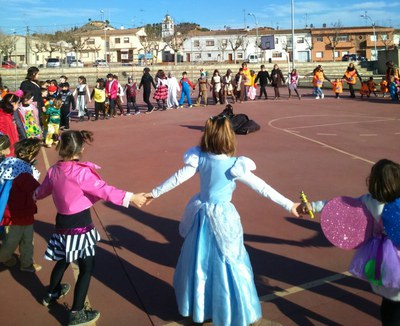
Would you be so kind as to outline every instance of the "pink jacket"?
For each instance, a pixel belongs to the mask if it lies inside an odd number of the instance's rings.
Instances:
[[[107,81],[106,86],[106,96],[111,99],[116,99],[118,95],[118,82],[117,80],[113,80],[111,81]]]
[[[37,199],[43,199],[51,194],[58,213],[69,215],[77,213],[89,208],[96,202],[101,199],[111,202],[117,205],[128,207],[132,193],[127,192],[106,184],[96,172],[95,169],[100,169],[100,167],[90,162],[66,161],[59,161],[49,169],[43,182],[36,190],[34,196]]]

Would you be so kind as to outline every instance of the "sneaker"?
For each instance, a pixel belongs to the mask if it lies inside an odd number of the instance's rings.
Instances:
[[[40,271],[42,268],[42,266],[38,264],[34,263],[33,264],[27,267],[20,267],[20,270],[23,272],[30,272],[32,273]]]
[[[184,107],[181,105],[178,107],[176,108],[182,109]]]
[[[133,114],[136,115],[138,115],[142,112],[138,111],[137,111]]]
[[[46,307],[55,302],[60,298],[64,297],[70,290],[71,287],[70,284],[66,283],[61,283],[63,284],[60,284],[61,289],[57,292],[53,294],[49,294],[44,298],[42,302],[45,307],[46,305]]]
[[[321,94],[321,99],[325,98],[324,97],[324,94]]]
[[[316,96],[315,99],[320,99],[320,97],[318,96]]]
[[[15,266],[17,262],[17,258],[13,255],[10,259],[4,262],[3,261],[3,265],[5,265],[7,267],[11,267]]]
[[[188,105],[188,108],[192,108],[193,106],[194,105],[190,105],[189,107]]]
[[[149,110],[145,113],[149,114],[152,113],[155,109],[155,107],[150,108],[152,109],[147,109]]]
[[[100,312],[99,311],[88,309],[90,310],[83,309],[81,310],[76,312],[72,312],[72,310],[69,314],[69,321],[68,325],[71,326],[76,326],[80,325],[80,326],[92,324],[98,320],[100,316]]]

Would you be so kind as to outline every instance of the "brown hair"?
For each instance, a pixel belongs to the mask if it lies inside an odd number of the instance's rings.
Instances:
[[[56,147],[58,151],[60,157],[64,160],[70,160],[74,157],[81,154],[83,150],[83,145],[93,142],[93,134],[91,131],[83,130],[80,131],[76,130],[68,130],[61,133],[60,140]]]
[[[62,105],[62,100],[59,98],[57,98],[53,100],[53,107],[56,108],[60,109]]]
[[[7,93],[0,102],[0,108],[4,110],[7,113],[12,114],[14,111],[13,103],[17,103],[21,100],[20,99],[17,95],[11,93]]]
[[[9,135],[4,134],[0,132],[0,151],[4,151],[5,150],[11,146],[10,140],[8,136]]]
[[[391,202],[400,197],[400,165],[390,160],[386,159],[382,159],[375,163],[371,169],[371,173],[367,179],[367,184],[369,192],[373,198],[380,202],[385,203]]]
[[[15,152],[16,157],[28,163],[34,163],[35,159],[39,153],[41,147],[41,143],[40,139],[36,138],[28,138],[20,141],[14,144]]]
[[[209,118],[206,122],[205,126],[205,130],[200,142],[201,151],[215,154],[225,154],[229,156],[233,156],[236,151],[236,137],[234,132],[232,128],[230,120],[224,115],[220,115]]]

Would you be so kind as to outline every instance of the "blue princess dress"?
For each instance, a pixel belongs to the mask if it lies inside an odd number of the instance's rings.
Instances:
[[[210,319],[217,326],[247,326],[261,318],[262,314],[260,305],[253,278],[253,273],[248,254],[243,243],[243,232],[239,214],[231,202],[236,180],[243,182],[260,194],[272,200],[289,211],[294,203],[280,194],[251,172],[255,167],[255,163],[250,159],[243,157],[230,157],[226,155],[216,155],[201,152],[200,147],[193,147],[184,154],[184,166],[162,184],[151,191],[155,199],[196,174],[200,173],[200,192],[191,199],[186,208],[179,227],[180,234],[185,238],[178,261],[173,282],[180,314],[186,317],[191,316],[194,322],[200,323]]]

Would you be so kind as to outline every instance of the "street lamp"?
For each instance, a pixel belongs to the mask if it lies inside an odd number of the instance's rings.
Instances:
[[[359,16],[366,19],[367,20],[368,18],[371,22],[373,28],[374,40],[374,49],[375,55],[374,53],[374,58],[376,61],[378,57],[377,48],[377,40],[375,28],[375,23],[370,16],[369,17],[366,13]]]
[[[103,24],[104,28],[104,59],[106,63],[107,61],[107,49],[106,32],[106,23],[104,14],[104,10],[100,10],[101,15],[101,19],[102,19],[104,26]]]
[[[295,67],[295,39],[294,22],[294,0],[291,0],[291,19],[292,37],[292,69],[296,68]]]
[[[259,46],[258,40],[259,36],[258,29],[258,22],[254,13],[248,13],[249,16],[253,16],[255,21],[256,29],[256,49],[257,59],[258,57],[258,44]]]

